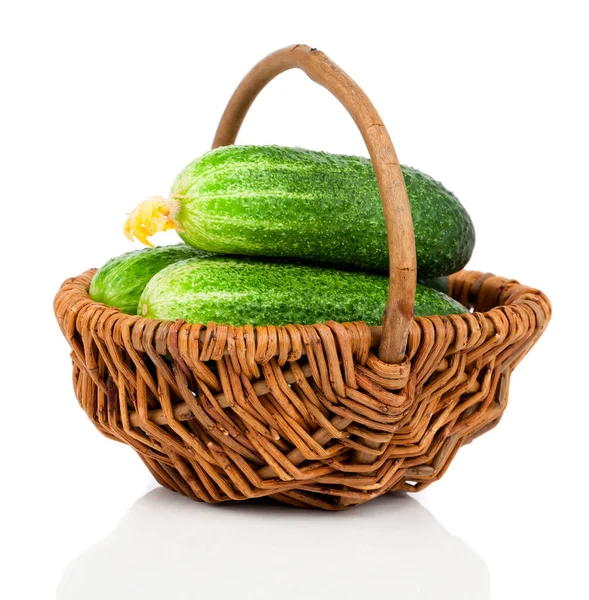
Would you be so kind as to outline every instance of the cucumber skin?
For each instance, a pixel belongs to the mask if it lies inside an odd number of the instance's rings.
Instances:
[[[429,287],[437,290],[449,296],[450,291],[450,287],[449,280],[447,276],[441,276],[434,278],[421,280],[418,282]]]
[[[181,199],[181,209],[176,217],[181,230],[178,235],[189,245],[213,252],[253,256],[273,256],[369,270],[384,273],[388,271],[388,248],[383,209],[372,163],[366,158],[275,146],[227,146],[208,152],[188,165],[178,176],[170,191]],[[402,166],[413,218],[419,279],[455,273],[466,265],[474,249],[475,233],[471,219],[456,197],[439,183],[415,169]]]
[[[364,321],[371,325],[381,324],[387,296],[388,278],[384,276],[293,264],[260,262],[254,259],[218,257],[190,259],[173,264],[156,274],[146,286],[140,298],[137,315],[165,320],[182,319],[191,323],[203,323],[214,322],[229,325],[263,325],[310,324],[330,321]],[[462,305],[440,292],[418,284],[415,305],[415,316],[434,314],[448,315],[468,312]]]
[[[135,250],[110,259],[97,271],[91,282],[89,293],[91,299],[116,308],[127,314],[136,314],[137,306],[140,296],[148,282],[156,273],[173,263],[193,257],[210,256],[210,254],[199,250],[185,244],[178,244],[170,246],[165,246]]]

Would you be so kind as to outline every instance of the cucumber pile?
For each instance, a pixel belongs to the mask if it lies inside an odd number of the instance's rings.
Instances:
[[[211,151],[189,164],[175,179],[169,198],[151,197],[133,210],[125,226],[126,235],[151,246],[150,235],[175,228],[185,244],[132,251],[107,262],[95,275],[90,288],[91,298],[127,313],[168,320],[182,319],[192,323],[216,322],[231,325],[278,325],[361,320],[373,325],[381,323],[387,295],[388,248],[383,210],[372,163],[364,158],[273,146],[228,146]],[[415,316],[457,314],[467,310],[447,295],[447,275],[464,267],[474,250],[475,234],[471,218],[455,196],[438,182],[413,168],[402,167],[413,219],[419,279],[430,285],[417,284]]]

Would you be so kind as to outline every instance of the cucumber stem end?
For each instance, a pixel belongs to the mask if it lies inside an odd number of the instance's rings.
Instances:
[[[175,219],[180,209],[180,201],[175,193],[166,200],[161,196],[152,196],[148,198],[135,207],[126,220],[123,231],[125,236],[132,241],[136,239],[147,246],[153,246],[149,239],[153,235],[161,231],[166,231],[172,229],[178,230],[179,226]]]

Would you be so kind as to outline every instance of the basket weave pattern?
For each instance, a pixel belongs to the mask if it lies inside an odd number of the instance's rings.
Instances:
[[[101,433],[133,447],[160,484],[198,500],[213,502],[269,496],[293,505],[337,509],[361,503],[390,490],[418,491],[443,475],[459,447],[496,425],[506,407],[510,373],[539,337],[550,319],[550,305],[543,293],[497,276],[464,271],[451,277],[451,295],[477,312],[461,315],[415,318],[409,332],[406,362],[394,365],[381,362],[373,352],[383,328],[357,323],[252,328],[165,322],[126,315],[93,301],[87,296],[93,270],[65,282],[55,299],[55,312],[63,333],[72,347],[73,381],[78,402]]]

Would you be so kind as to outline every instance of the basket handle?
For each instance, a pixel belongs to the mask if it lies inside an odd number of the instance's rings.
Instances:
[[[297,44],[279,50],[268,55],[253,67],[240,83],[230,99],[218,125],[212,148],[234,144],[238,133],[249,108],[262,89],[280,73],[293,68],[300,68],[312,80],[330,91],[348,111],[361,133],[373,163],[383,204],[388,240],[390,277],[387,302],[383,318],[383,328],[378,358],[387,363],[399,363],[404,360],[408,334],[413,317],[413,308],[416,286],[416,252],[411,214],[402,172],[391,139],[374,106],[357,84],[322,52],[304,45]]]

